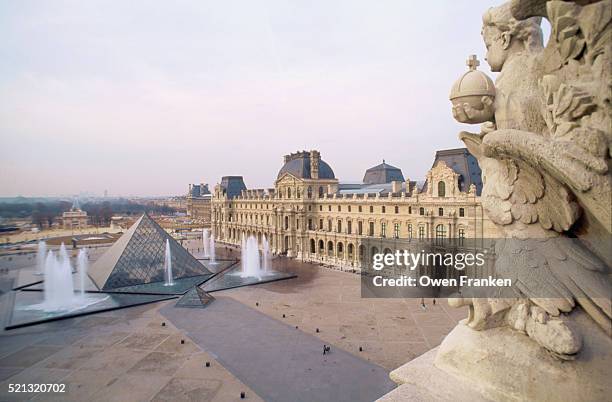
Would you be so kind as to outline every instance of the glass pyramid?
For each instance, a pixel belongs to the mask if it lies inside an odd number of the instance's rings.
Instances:
[[[170,247],[173,275],[174,279],[198,276],[208,276],[213,274],[186,250],[162,228],[145,213],[107,252],[109,256],[105,256],[92,266],[90,273],[101,289],[106,290],[158,282],[164,282],[165,278],[164,264],[167,240]]]
[[[211,302],[214,300],[214,297],[205,291],[200,288],[196,286],[190,290],[180,298],[177,302],[175,306],[177,307],[196,308],[203,308],[207,306]]]

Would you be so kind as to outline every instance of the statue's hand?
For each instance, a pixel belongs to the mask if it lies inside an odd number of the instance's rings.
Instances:
[[[489,122],[485,122],[481,125],[481,129],[480,134],[482,135],[490,133],[496,130],[497,128],[495,124],[495,123],[488,121]]]
[[[454,105],[452,109],[453,117],[458,121],[463,123],[474,124],[482,123],[488,121],[493,121],[494,117],[493,101],[491,97],[487,96],[481,97],[481,104],[482,108],[478,109],[472,106],[468,103],[458,103]]]

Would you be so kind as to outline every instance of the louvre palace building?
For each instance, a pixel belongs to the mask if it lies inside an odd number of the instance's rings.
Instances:
[[[284,157],[284,163],[278,173],[273,189],[247,189],[241,176],[225,176],[215,188],[212,200],[211,227],[218,242],[239,246],[244,238],[255,236],[261,245],[265,236],[273,253],[332,266],[344,270],[360,271],[367,249],[363,244],[371,244],[372,239],[401,239],[412,242],[425,242],[442,239],[460,243],[464,239],[496,237],[496,228],[486,216],[481,205],[480,194],[482,187],[481,171],[475,158],[464,148],[437,151],[432,167],[427,173],[424,182],[416,182],[404,177],[400,169],[385,163],[366,169],[362,183],[340,183],[329,164],[324,161],[316,150],[293,153]]]

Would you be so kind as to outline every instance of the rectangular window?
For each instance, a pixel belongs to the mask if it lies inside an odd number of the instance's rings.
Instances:
[[[339,204],[337,208],[339,213],[340,211],[341,213],[341,207]]]
[[[351,207],[349,204],[348,208],[348,212],[351,212]]]
[[[362,212],[362,206],[360,206],[362,205],[358,206],[358,212]]]
[[[408,235],[409,239],[412,239],[413,237],[413,229],[412,224],[408,224]]]
[[[422,207],[420,208],[419,209],[419,215],[424,215],[424,208]]]
[[[398,214],[399,212],[399,207],[397,206],[394,207],[395,211],[395,214]]]
[[[332,230],[332,221],[330,218],[328,221],[328,231],[331,232]]]
[[[465,216],[465,212],[464,208],[459,208],[459,215],[460,217],[464,217]]]
[[[308,219],[308,230],[313,230],[312,219]]]
[[[298,219],[296,219],[296,229],[299,230],[300,228],[300,220]]]
[[[323,207],[321,204],[319,207],[319,211],[322,211]]]
[[[342,233],[342,221],[340,220],[338,220],[337,225],[337,231],[338,233]]]
[[[347,224],[347,230],[348,234],[352,234],[352,221],[348,221]]]
[[[323,230],[323,219],[320,219],[319,222],[319,228],[317,229],[322,230]]]
[[[422,226],[420,226],[419,229],[419,239],[422,240],[424,239],[425,235],[425,228]]]
[[[394,226],[394,238],[399,238],[400,234],[399,235],[400,230],[400,226],[399,223],[395,223]]]
[[[382,206],[382,213],[385,213],[386,211],[386,207],[384,206]]]
[[[408,208],[408,213],[411,214],[412,214],[412,208],[410,205]]]
[[[332,207],[330,206],[332,205],[328,205],[328,211],[332,212],[331,211]]]
[[[373,210],[373,206],[370,206],[369,210],[371,214],[372,213],[375,212]]]
[[[386,237],[386,223],[382,222],[384,223],[381,223],[381,237]]]
[[[358,223],[358,235],[363,235],[363,223],[364,222],[360,221]]]
[[[443,208],[439,208],[438,212],[439,216],[444,216],[444,212]]]
[[[369,225],[369,236],[374,236],[374,222],[370,222]]]

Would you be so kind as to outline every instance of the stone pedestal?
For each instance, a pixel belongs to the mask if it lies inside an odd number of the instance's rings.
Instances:
[[[483,331],[475,331],[461,323],[448,335],[439,347],[428,352],[416,359],[393,371],[390,376],[400,386],[380,400],[385,402],[398,401],[521,401],[527,400],[548,401],[605,401],[612,395],[612,383],[609,379],[612,365],[612,341],[579,308],[566,319],[576,326],[583,335],[584,347],[574,361],[564,361],[554,357],[527,336],[507,328],[499,328]]]

